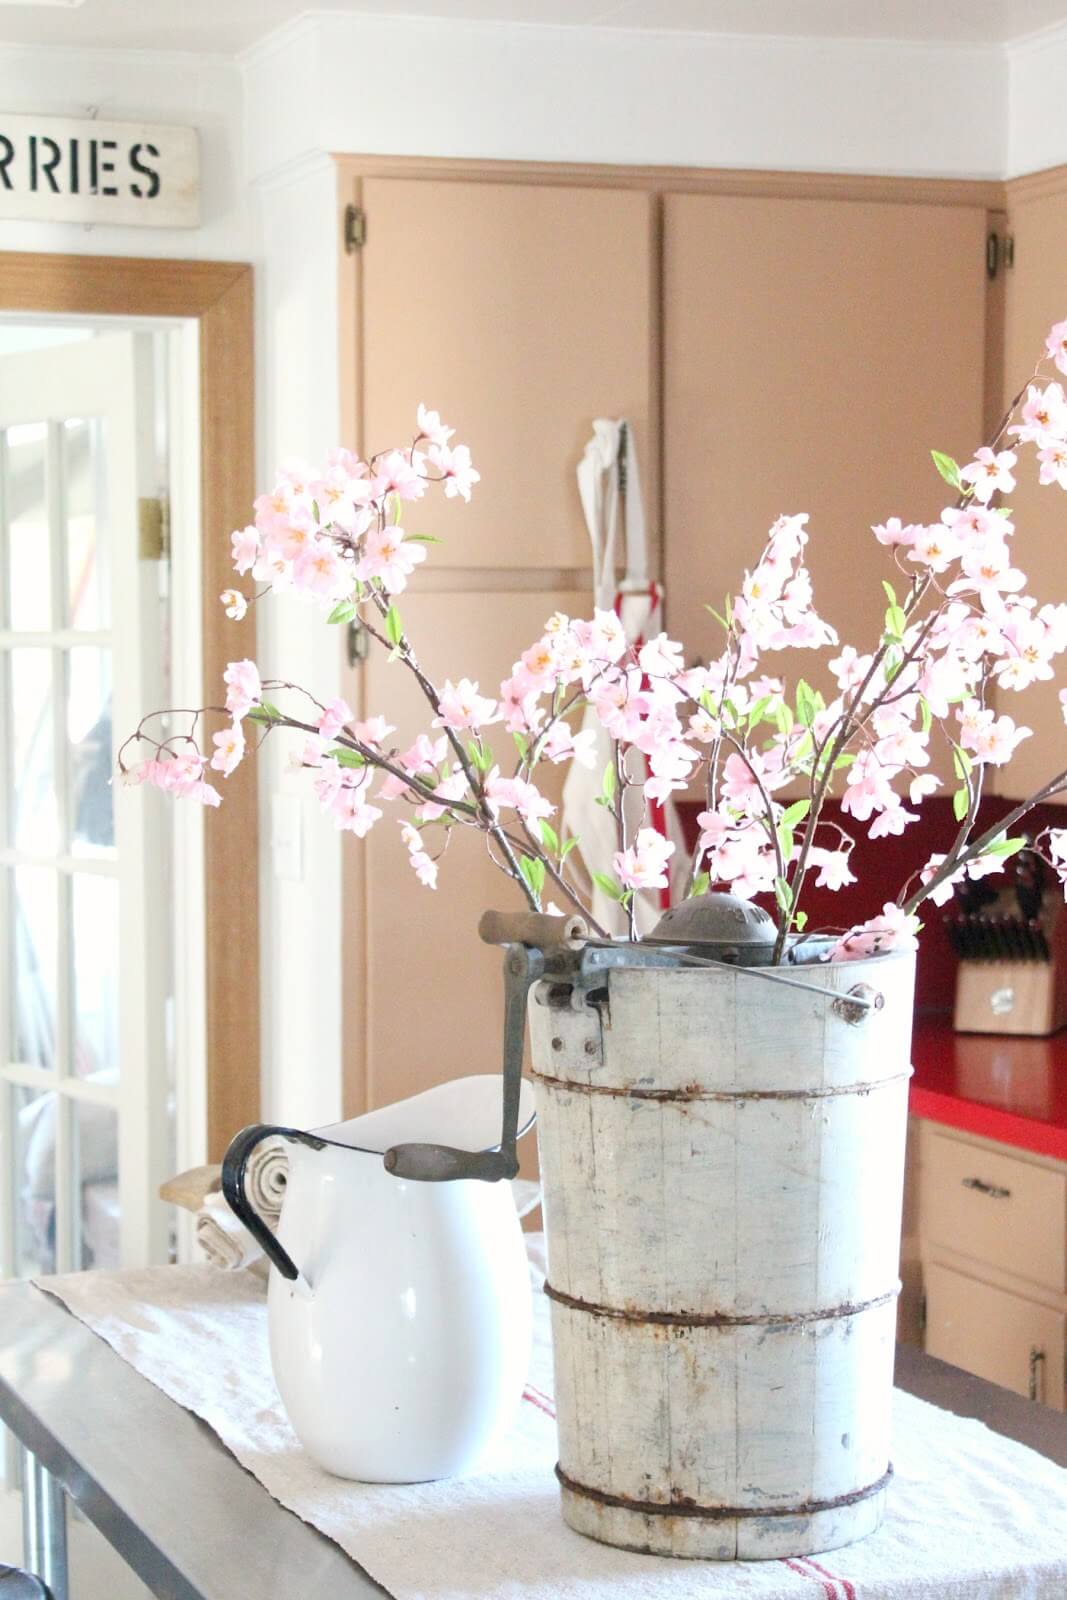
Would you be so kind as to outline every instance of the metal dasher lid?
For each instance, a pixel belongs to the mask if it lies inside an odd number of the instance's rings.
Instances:
[[[712,891],[688,899],[664,913],[646,942],[694,947],[697,952],[721,961],[746,965],[770,964],[776,939],[776,926],[770,914],[760,906],[729,893]]]

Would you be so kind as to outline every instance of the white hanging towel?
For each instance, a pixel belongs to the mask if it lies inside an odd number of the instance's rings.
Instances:
[[[598,418],[577,470],[578,489],[591,542],[595,607],[616,610],[629,643],[637,647],[662,630],[663,594],[661,586],[649,578],[647,531],[633,431],[628,421]],[[616,824],[606,807],[597,804],[605,768],[611,758],[611,741],[590,706],[585,712],[583,727],[596,732],[596,763],[590,768],[572,762],[563,790],[562,821],[567,832],[580,838],[579,853],[586,872],[612,874],[612,859],[618,847]],[[648,933],[671,903],[671,895],[685,875],[685,848],[675,806],[649,803],[647,823],[675,842],[670,890],[644,891],[636,897],[637,932]],[[590,877],[587,889],[597,921],[611,934],[626,935],[626,912],[593,883]],[[626,794],[628,833],[630,838],[642,821],[646,802],[636,786]],[[619,580],[619,502],[623,507],[624,576]],[[635,751],[629,758],[630,775],[636,778],[638,755]]]

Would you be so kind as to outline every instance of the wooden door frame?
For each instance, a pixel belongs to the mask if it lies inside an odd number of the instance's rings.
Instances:
[[[229,660],[256,652],[254,612],[240,624],[226,619],[217,595],[232,582],[228,533],[247,521],[255,492],[253,278],[251,265],[191,260],[0,252],[0,311],[88,316],[161,317],[195,320],[199,333],[202,684],[209,700]],[[208,1159],[217,1160],[234,1131],[260,1117],[258,810],[255,769],[250,763],[228,780],[225,805],[207,814],[204,836],[206,1110]],[[233,880],[242,873],[240,893],[233,893]]]

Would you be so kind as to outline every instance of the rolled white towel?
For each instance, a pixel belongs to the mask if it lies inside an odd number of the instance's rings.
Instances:
[[[275,1223],[280,1215],[285,1194],[288,1172],[288,1156],[285,1141],[279,1138],[265,1140],[254,1148],[248,1160],[245,1178],[245,1191],[251,1206],[269,1223]]]
[[[210,1265],[223,1270],[232,1271],[252,1266],[264,1256],[261,1248],[232,1212],[221,1193],[207,1195],[195,1218],[195,1238]]]

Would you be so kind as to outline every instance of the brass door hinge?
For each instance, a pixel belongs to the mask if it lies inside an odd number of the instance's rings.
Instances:
[[[1009,270],[1014,264],[1014,237],[1009,234],[999,234],[994,230],[987,235],[986,246],[986,270],[989,279],[994,279],[1001,267]]]
[[[141,561],[163,561],[169,557],[170,541],[169,504],[165,499],[157,497],[147,497],[138,499],[138,553]]]
[[[349,203],[345,208],[343,219],[343,239],[346,253],[352,253],[363,247],[366,241],[366,214],[361,208]]]

